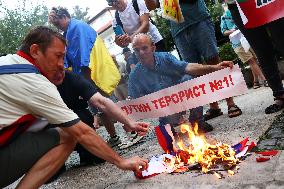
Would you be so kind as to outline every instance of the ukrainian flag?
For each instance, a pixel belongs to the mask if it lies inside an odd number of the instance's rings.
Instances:
[[[72,72],[80,74],[82,67],[89,67],[91,71],[91,78],[99,88],[107,94],[111,95],[114,90],[117,86],[121,78],[119,71],[114,62],[103,41],[97,34],[95,30],[89,25],[84,22],[75,19],[71,19],[67,31],[63,34],[67,40],[66,54],[65,59],[65,67],[70,69],[71,66]]]

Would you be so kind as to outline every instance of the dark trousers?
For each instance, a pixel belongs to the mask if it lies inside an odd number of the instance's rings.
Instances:
[[[164,39],[161,40],[156,43],[155,44],[156,48],[156,52],[167,52],[165,44]]]
[[[258,61],[263,72],[268,82],[269,87],[273,90],[273,96],[276,97],[280,96],[284,94],[284,90],[280,75],[276,57],[276,53],[275,48],[284,56],[284,33],[283,35],[284,27],[284,18],[279,19],[275,21],[256,28],[246,29],[243,24],[239,13],[236,5],[234,4],[228,6],[231,13],[234,21],[237,26],[246,38],[256,54]]]
[[[77,144],[75,148],[75,149],[78,153],[80,157],[80,161],[92,161],[94,159],[94,155],[84,148],[81,144]],[[76,113],[80,119],[82,121],[88,125],[89,126],[93,128],[93,121],[94,119],[92,115],[89,111],[90,110],[85,109],[84,110],[78,111]]]

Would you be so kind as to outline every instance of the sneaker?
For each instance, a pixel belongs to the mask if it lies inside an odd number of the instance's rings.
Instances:
[[[119,145],[119,149],[124,149],[129,147],[137,143],[142,139],[143,139],[144,136],[139,136],[138,133],[134,132],[130,132],[132,133],[127,133],[127,138],[129,139],[125,142]]]
[[[209,132],[213,130],[213,126],[206,122],[205,122],[202,124],[198,125],[198,132],[201,133],[205,133]]]
[[[107,143],[108,143],[110,147],[114,147],[122,143],[121,142],[121,141],[119,136],[115,135],[114,137],[110,137],[107,141]]]
[[[263,83],[264,88],[265,87],[269,87],[267,80],[264,80]]]

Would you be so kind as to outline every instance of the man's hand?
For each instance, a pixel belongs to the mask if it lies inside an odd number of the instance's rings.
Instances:
[[[99,115],[94,115],[94,119],[93,124],[94,128],[97,129],[101,126],[99,124],[99,119],[101,119],[97,116]]]
[[[136,157],[132,157],[127,159],[122,159],[117,165],[118,168],[125,170],[131,170],[137,172],[145,170],[148,168],[148,161],[147,159],[143,159],[137,156],[134,156]]]
[[[233,62],[231,61],[224,61],[216,65],[217,66],[217,70],[220,70],[224,68],[230,67],[232,70],[233,66]]]
[[[128,125],[124,125],[124,127],[125,131],[129,132],[131,131],[135,131],[139,134],[137,135],[143,136],[147,134],[149,126],[149,123],[141,122],[132,122],[132,123]]]
[[[115,36],[115,42],[118,46],[123,47],[125,47],[129,45],[130,42],[131,44],[131,40],[130,36],[129,36],[126,34],[123,35]]]

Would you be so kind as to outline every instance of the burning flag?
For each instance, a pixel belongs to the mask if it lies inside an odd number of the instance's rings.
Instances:
[[[183,172],[196,169],[201,169],[205,173],[211,173],[220,179],[223,178],[222,174],[213,170],[226,170],[230,176],[235,174],[234,169],[238,169],[236,165],[240,162],[239,158],[246,155],[247,152],[255,146],[253,142],[247,147],[248,138],[245,139],[232,147],[230,145],[218,142],[214,145],[208,143],[203,135],[199,135],[198,130],[198,125],[196,124],[192,127],[186,124],[182,124],[180,127],[183,134],[187,134],[187,141],[184,141],[179,137],[177,144],[178,148],[175,145],[175,141],[173,135],[171,131],[170,126],[160,127],[156,127],[155,129],[159,143],[165,152],[170,154],[164,154],[158,157],[154,157],[150,160],[149,165],[149,169],[142,172],[139,178],[147,178],[152,175],[155,175],[160,173]]]

